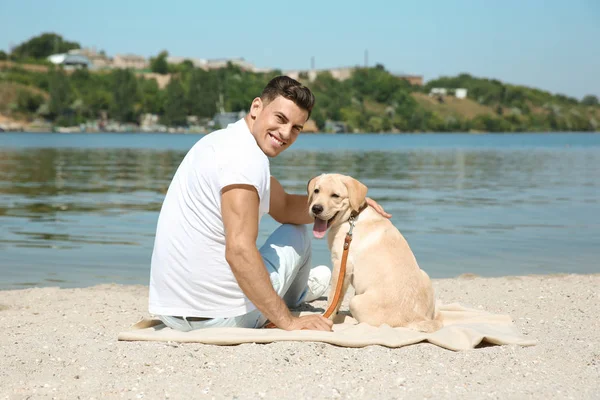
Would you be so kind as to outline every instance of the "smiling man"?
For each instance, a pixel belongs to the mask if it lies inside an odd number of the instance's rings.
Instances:
[[[269,158],[277,156],[295,142],[310,114],[314,104],[314,97],[309,89],[289,77],[279,76],[270,81],[260,96],[253,100],[247,116],[224,129],[211,133],[197,142],[184,158],[169,187],[159,216],[152,258],[148,311],[158,316],[169,327],[183,331],[214,327],[235,327],[260,328],[269,320],[278,327],[287,330],[305,329],[331,330],[331,321],[318,315],[294,317],[288,309],[319,297],[327,290],[331,274],[326,266],[311,267],[311,238],[305,225],[313,222],[308,213],[307,195],[288,195],[277,180],[270,175]],[[260,218],[268,212],[281,225],[259,250],[256,246]],[[376,203],[369,199],[369,203],[381,209]]]

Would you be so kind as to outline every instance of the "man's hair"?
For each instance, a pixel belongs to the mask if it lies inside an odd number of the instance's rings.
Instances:
[[[287,76],[277,76],[270,81],[264,89],[260,97],[263,102],[267,104],[274,100],[279,96],[281,96],[294,102],[297,106],[308,112],[309,119],[315,102],[315,98],[310,89],[303,85],[299,82]]]

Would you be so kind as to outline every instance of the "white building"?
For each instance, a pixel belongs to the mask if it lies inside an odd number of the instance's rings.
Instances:
[[[454,94],[455,97],[459,99],[463,99],[467,98],[468,89],[464,88],[449,89],[445,88],[432,88],[430,91],[429,96],[445,96]]]
[[[469,91],[465,88],[458,88],[456,89],[455,90],[455,97],[461,99],[465,99],[467,96],[467,92]]]
[[[52,63],[56,65],[61,65],[67,67],[80,67],[91,68],[92,64],[88,57],[80,54],[74,54],[63,53],[59,54],[55,54],[51,55],[46,58]]]
[[[112,62],[110,58],[106,56],[103,52],[98,53],[94,48],[83,48],[81,49],[75,49],[69,50],[68,54],[79,55],[87,57],[91,63],[93,68],[99,69],[106,68],[111,68]]]
[[[432,88],[430,91],[429,96],[443,96],[447,95],[447,91],[448,92],[446,88]]]

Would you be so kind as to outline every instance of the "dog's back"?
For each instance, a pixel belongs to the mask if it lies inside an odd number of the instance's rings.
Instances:
[[[421,270],[407,242],[399,231],[388,219],[383,217],[371,208],[367,208],[358,216],[354,230],[349,259],[352,264],[351,283],[356,291],[350,305],[351,311],[356,320],[378,326],[384,323],[394,327],[403,326],[429,332],[437,330],[441,327],[441,323],[435,319],[435,303],[433,287],[427,274]],[[341,230],[335,237],[345,236],[345,232]]]

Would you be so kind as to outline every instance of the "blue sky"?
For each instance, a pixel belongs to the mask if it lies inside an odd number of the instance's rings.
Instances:
[[[242,57],[258,66],[286,69],[308,69],[314,55],[316,68],[362,65],[367,49],[369,64],[382,63],[389,71],[422,75],[428,80],[444,75],[455,75],[461,72],[539,88],[580,98],[586,94],[600,95],[600,0],[513,0],[495,1],[487,0],[343,1],[311,0],[288,2],[280,0],[222,1],[86,0],[0,0],[0,48],[5,50],[43,32],[56,32],[85,46],[105,50],[107,54],[130,53],[151,56],[164,49],[174,56],[206,58]]]

